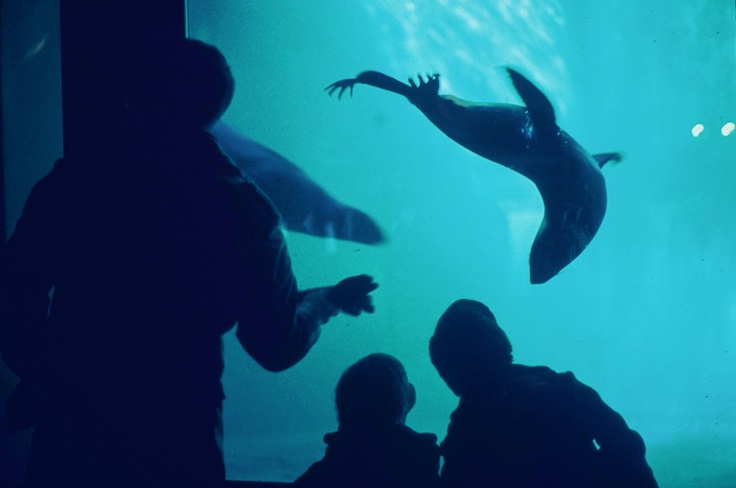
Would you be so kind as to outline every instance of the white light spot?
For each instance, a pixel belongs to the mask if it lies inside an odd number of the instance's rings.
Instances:
[[[50,34],[46,34],[30,49],[26,52],[24,58],[26,59],[30,59],[34,57],[40,53],[46,45]]]
[[[728,136],[736,130],[736,125],[732,122],[728,122],[722,127],[721,132],[724,137]]]
[[[698,137],[704,130],[704,126],[701,124],[697,124],[692,128],[691,132],[693,136],[694,137]]]

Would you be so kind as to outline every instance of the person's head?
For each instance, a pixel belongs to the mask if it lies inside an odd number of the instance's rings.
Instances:
[[[451,390],[459,396],[470,386],[500,372],[513,362],[511,343],[503,330],[499,327],[493,314],[484,304],[473,300],[462,299],[453,303],[441,316],[429,344],[430,357],[435,368]]]
[[[151,46],[132,66],[131,81],[131,97],[128,103],[132,111],[159,118],[173,120],[196,127],[207,128],[214,124],[223,114],[232,100],[235,83],[229,66],[223,54],[215,47],[193,39],[180,39],[160,45]]]
[[[335,392],[335,401],[340,429],[382,427],[386,427],[405,423],[406,417],[416,402],[416,395],[414,387],[409,381],[405,370],[401,362],[393,356],[381,353],[375,353],[362,358],[347,369],[338,382]]]

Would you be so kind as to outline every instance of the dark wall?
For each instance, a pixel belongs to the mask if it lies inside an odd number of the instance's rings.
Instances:
[[[0,0],[0,88],[2,96],[0,118],[0,253],[13,229],[32,186],[51,169],[55,160],[62,155],[62,118],[64,149],[68,150],[89,136],[89,127],[104,127],[114,114],[111,108],[115,103],[116,86],[125,74],[126,61],[148,42],[186,35],[186,0],[108,0],[101,2],[78,0],[35,0],[31,2]],[[0,486],[17,486],[22,483],[31,433],[30,429],[11,433],[0,427]],[[4,423],[4,400],[18,381],[0,360],[0,424]]]
[[[186,0],[157,0],[153,1],[127,0],[96,2],[73,0],[62,0],[60,12],[62,53],[62,80],[64,143],[65,154],[84,139],[85,135],[97,127],[104,127],[107,119],[115,116],[114,107],[119,103],[118,88],[126,76],[126,67],[136,52],[155,42],[186,35]]]

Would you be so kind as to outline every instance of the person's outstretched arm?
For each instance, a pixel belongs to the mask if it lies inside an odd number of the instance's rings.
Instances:
[[[282,231],[278,224],[278,216],[267,201],[258,201],[259,195],[251,195],[251,205],[261,212],[263,226],[250,227],[249,232],[263,232],[260,242],[251,240],[256,255],[251,257],[250,283],[241,309],[236,335],[247,352],[264,368],[273,371],[281,371],[293,366],[305,356],[318,339],[321,326],[341,311],[356,316],[364,312],[374,312],[369,293],[379,286],[368,275],[361,275],[347,278],[334,286],[299,291]]]

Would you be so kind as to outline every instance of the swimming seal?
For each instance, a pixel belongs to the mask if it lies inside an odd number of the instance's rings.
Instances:
[[[217,138],[224,151],[257,186],[267,195],[281,215],[283,224],[287,230],[320,237],[332,238],[373,245],[386,241],[383,232],[376,222],[365,212],[337,200],[313,180],[301,169],[281,155],[249,138],[232,127],[219,121],[210,132]]]
[[[426,80],[420,75],[416,84],[411,78],[408,85],[380,72],[366,71],[354,78],[337,81],[324,89],[331,95],[338,90],[338,100],[348,88],[352,96],[354,84],[365,84],[403,95],[423,113],[432,123],[453,140],[476,154],[522,174],[535,183],[542,197],[545,209],[544,216],[531,248],[530,259],[530,280],[532,284],[545,283],[575,259],[591,241],[599,228],[605,213],[607,201],[605,182],[601,170],[606,161],[621,161],[620,153],[609,153],[592,155],[556,124],[554,110],[548,99],[533,83],[512,68],[506,68],[513,84],[526,106],[467,102],[451,96],[439,95],[439,74],[429,75]]]

